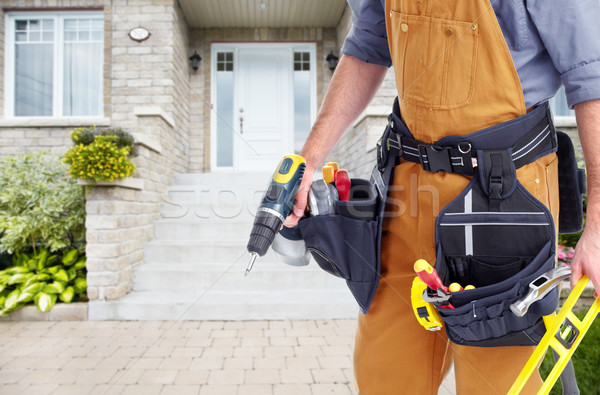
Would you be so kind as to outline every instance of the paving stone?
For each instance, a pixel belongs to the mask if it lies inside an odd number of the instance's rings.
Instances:
[[[313,383],[314,381],[313,377],[309,369],[283,369],[280,371],[281,379],[281,383]]]
[[[312,369],[312,374],[316,383],[347,383],[347,380],[342,370],[340,369]]]
[[[101,385],[96,385],[92,391],[89,395],[120,395],[123,391],[125,387],[125,385],[119,384],[103,384]]]
[[[207,382],[209,385],[216,384],[242,384],[244,381],[244,370],[211,370]]]
[[[233,370],[240,369],[245,370],[253,368],[254,359],[250,357],[240,357],[236,358],[229,358],[225,359],[223,370]]]
[[[32,372],[28,369],[2,369],[0,372],[0,383],[5,384],[11,384],[16,383],[26,376]]]
[[[237,394],[238,389],[238,385],[209,385],[205,386],[202,386],[200,390],[200,395],[228,395]]]
[[[259,370],[246,370],[244,376],[244,384],[278,384],[281,382],[280,373],[279,369],[261,369]]]
[[[254,358],[254,369],[279,369],[286,368],[286,364],[285,357],[265,357],[263,358]]]
[[[266,384],[247,384],[239,387],[237,395],[271,395],[273,392],[272,385]]]
[[[320,356],[318,358],[321,368],[349,368],[353,366],[352,361],[350,356]]]
[[[120,395],[159,395],[162,390],[162,385],[129,385],[125,387]]]
[[[175,384],[180,384],[184,385],[191,384],[200,384],[198,385],[206,384],[208,378],[209,372],[208,370],[179,370],[175,379]]]
[[[274,386],[274,392],[273,390],[274,395],[313,395],[309,384],[279,384]]]
[[[351,395],[351,391],[347,386],[343,386],[331,384],[312,384],[311,387],[312,395]]]
[[[288,369],[293,369],[297,368],[300,369],[304,369],[319,368],[319,363],[316,357],[312,356],[303,356],[299,357],[286,357],[286,365]]]
[[[199,393],[201,386],[199,385],[165,385],[161,391],[160,395],[196,395]]]
[[[202,347],[190,347],[186,346],[184,347],[175,347],[172,352],[171,355],[173,357],[182,357],[186,356],[191,357],[200,357],[205,349]]]
[[[88,394],[92,392],[94,388],[94,384],[74,384],[70,385],[62,385],[57,388],[52,393],[52,395],[75,395]]]
[[[220,369],[223,367],[225,358],[215,357],[203,357],[199,358],[193,358],[192,362],[189,367],[189,370],[205,370]]]
[[[164,358],[158,368],[159,369],[183,370],[188,369],[192,361],[192,357],[167,357],[169,358]]]
[[[176,370],[166,370],[147,370],[143,372],[138,381],[138,383],[143,384],[173,384],[177,375],[178,371]]]

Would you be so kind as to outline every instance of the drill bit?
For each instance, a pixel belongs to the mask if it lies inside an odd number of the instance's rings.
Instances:
[[[258,255],[256,252],[251,252],[250,256],[251,254],[250,260],[246,268],[245,272],[245,276],[247,276],[252,269],[253,266],[256,259],[257,259]]]

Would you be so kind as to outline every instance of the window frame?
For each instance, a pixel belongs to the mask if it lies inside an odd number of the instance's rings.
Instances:
[[[102,20],[104,25],[104,14],[103,10],[93,11],[50,11],[35,11],[29,12],[23,11],[7,12],[5,16],[5,43],[4,104],[4,112],[5,118],[18,120],[23,119],[48,119],[97,118],[104,117],[104,90],[102,85],[100,93],[98,113],[82,116],[65,116],[63,107],[64,89],[64,64],[63,60],[64,54],[64,20],[70,18],[85,18]],[[15,30],[16,20],[21,18],[32,19],[54,19],[53,64],[53,90],[52,115],[46,116],[15,116],[15,86],[16,82],[15,73]],[[104,67],[100,67],[100,81],[104,81]],[[101,64],[105,66],[104,45],[101,55]],[[107,31],[103,30],[104,36]]]

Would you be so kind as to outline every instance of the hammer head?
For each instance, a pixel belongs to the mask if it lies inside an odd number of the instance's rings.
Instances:
[[[530,283],[528,293],[522,298],[511,304],[510,309],[517,317],[523,317],[527,312],[530,306],[537,301],[541,300],[545,296],[554,288],[560,284],[564,280],[570,276],[571,272],[570,268],[566,266],[560,266],[541,275]]]

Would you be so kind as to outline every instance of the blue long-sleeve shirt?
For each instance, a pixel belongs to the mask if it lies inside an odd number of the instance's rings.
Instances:
[[[495,12],[511,54],[520,79],[527,109],[553,97],[562,82],[564,85],[569,107],[581,102],[600,98],[600,15],[600,0],[490,0]],[[386,33],[384,11],[385,0],[347,0],[353,11],[352,21],[353,25],[345,41],[342,52],[360,59],[366,62],[389,66],[391,62]]]

